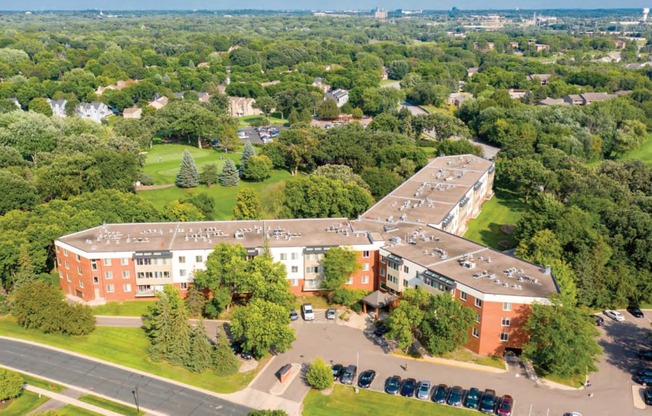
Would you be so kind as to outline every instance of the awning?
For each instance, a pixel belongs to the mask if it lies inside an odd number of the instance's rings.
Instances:
[[[397,297],[388,293],[378,290],[365,297],[362,301],[366,304],[374,308],[382,308],[386,306],[391,304]]]

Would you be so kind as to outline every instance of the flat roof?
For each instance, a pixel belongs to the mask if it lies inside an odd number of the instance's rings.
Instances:
[[[439,224],[449,212],[468,192],[492,166],[493,162],[474,155],[463,155],[461,156],[443,156],[435,159],[360,216],[360,219],[392,224],[403,222],[413,224]]]
[[[366,232],[354,231],[348,218],[332,218],[330,219],[297,219],[234,221],[213,221],[191,222],[107,224],[61,237],[57,240],[90,253],[97,252],[172,250],[212,250],[218,243],[240,244],[248,248],[263,247],[266,237],[269,247],[307,247],[361,245],[372,244]]]

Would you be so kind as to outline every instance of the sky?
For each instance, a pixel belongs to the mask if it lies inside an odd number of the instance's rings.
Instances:
[[[232,9],[263,9],[267,10],[306,9],[330,10],[337,9],[370,9],[376,6],[390,10],[399,9],[416,9],[448,10],[455,6],[462,10],[477,9],[504,9],[581,8],[585,9],[608,8],[640,8],[652,6],[652,0],[623,0],[616,2],[609,0],[469,0],[462,1],[456,0],[358,0],[256,0],[69,0],[0,0],[0,10],[77,10],[94,8],[108,10],[180,10],[203,9],[217,10]]]

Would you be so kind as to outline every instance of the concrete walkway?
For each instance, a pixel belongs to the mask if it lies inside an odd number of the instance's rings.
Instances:
[[[54,401],[58,402],[56,406],[48,405],[50,401],[36,409],[33,413],[38,413],[47,410],[52,410],[60,408],[67,404],[68,404],[106,416],[122,416],[119,414],[100,407],[86,403],[65,395],[29,385],[27,385],[24,389],[38,394],[49,397]],[[58,405],[59,402],[63,405]]]

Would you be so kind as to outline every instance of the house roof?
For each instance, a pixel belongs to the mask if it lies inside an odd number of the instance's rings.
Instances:
[[[568,103],[562,99],[556,99],[548,97],[547,97],[539,102],[540,103],[538,104],[546,106],[557,105],[568,105]]]
[[[379,291],[381,290],[376,290],[362,299],[363,302],[372,307],[377,308],[382,308],[391,304],[397,297],[388,293]]]
[[[533,80],[537,79],[541,81],[546,81],[550,79],[553,75],[554,74],[530,74],[532,75],[528,75],[528,80],[534,81]]]
[[[138,113],[142,112],[142,109],[136,106],[129,108],[125,108],[123,111],[123,115],[129,115]]]

